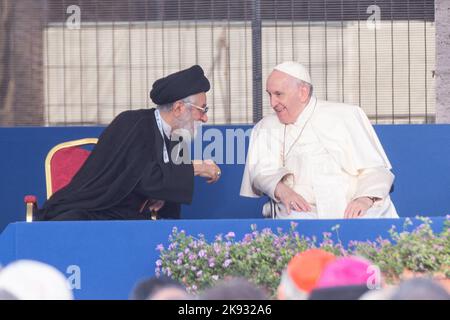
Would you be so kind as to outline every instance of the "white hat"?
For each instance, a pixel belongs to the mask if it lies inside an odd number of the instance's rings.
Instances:
[[[308,70],[301,64],[297,62],[291,61],[286,61],[274,67],[274,70],[277,70],[285,73],[288,74],[293,77],[306,82],[310,84],[312,84],[310,76]]]
[[[0,289],[9,293],[19,300],[73,300],[73,295],[66,278],[62,273],[52,266],[37,261],[27,260],[20,260],[10,264],[0,271]]]

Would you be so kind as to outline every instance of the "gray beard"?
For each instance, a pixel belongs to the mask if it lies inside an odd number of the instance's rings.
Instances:
[[[188,120],[183,123],[182,123],[178,129],[174,130],[173,134],[177,136],[181,136],[183,137],[183,141],[190,142],[194,140],[199,131],[200,126],[201,128],[202,122],[200,121],[195,121],[191,122],[191,120]]]

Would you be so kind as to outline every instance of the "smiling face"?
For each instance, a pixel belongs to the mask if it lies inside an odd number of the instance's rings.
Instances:
[[[290,124],[295,122],[309,101],[309,88],[300,84],[296,79],[285,73],[277,70],[275,70],[269,75],[266,86],[266,91],[269,95],[271,107],[273,108],[280,122],[284,124]]]

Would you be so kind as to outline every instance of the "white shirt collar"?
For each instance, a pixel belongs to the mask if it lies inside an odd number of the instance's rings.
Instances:
[[[161,119],[163,130],[165,135],[170,139],[171,135],[172,128],[171,127],[163,118],[162,116]]]

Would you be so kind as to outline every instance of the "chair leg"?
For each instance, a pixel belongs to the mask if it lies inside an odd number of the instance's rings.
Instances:
[[[36,205],[32,203],[27,203],[26,208],[26,222],[32,222],[33,220],[34,213],[36,208]]]

